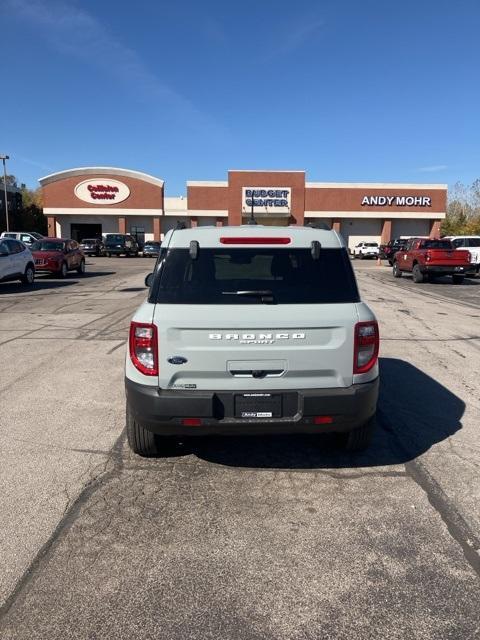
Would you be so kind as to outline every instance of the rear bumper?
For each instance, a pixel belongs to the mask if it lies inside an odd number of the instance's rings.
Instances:
[[[422,272],[429,273],[437,273],[446,275],[455,274],[462,274],[467,273],[470,269],[470,265],[465,266],[465,265],[460,266],[458,265],[453,266],[441,265],[431,265],[427,264],[422,266]]]
[[[105,247],[105,252],[110,254],[113,255],[120,255],[122,254],[133,253],[133,250],[128,249],[124,248],[113,248]]]
[[[378,396],[379,379],[345,388],[325,389],[283,390],[267,392],[282,394],[284,418],[241,418],[235,417],[234,405],[237,392],[227,391],[199,391],[165,390],[139,384],[125,378],[125,384],[127,400],[130,410],[134,417],[143,427],[155,433],[165,435],[226,435],[296,433],[347,432],[365,423],[375,414]],[[181,423],[183,418],[201,418],[202,426],[186,426]],[[314,416],[332,416],[333,421],[329,424],[314,424]]]

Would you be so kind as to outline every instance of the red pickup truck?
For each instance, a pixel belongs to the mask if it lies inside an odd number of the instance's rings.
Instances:
[[[404,273],[412,273],[412,278],[415,283],[420,283],[429,279],[431,281],[440,276],[451,275],[454,285],[463,283],[465,273],[470,270],[470,254],[468,250],[456,250],[449,240],[441,240],[418,238],[410,238],[405,248],[395,253],[393,264],[393,276],[399,278]]]

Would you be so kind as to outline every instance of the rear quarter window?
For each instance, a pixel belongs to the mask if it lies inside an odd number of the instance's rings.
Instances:
[[[158,269],[150,296],[150,301],[165,304],[261,304],[261,297],[257,295],[245,295],[238,292],[269,292],[274,304],[314,304],[359,302],[359,294],[350,261],[345,249],[321,249],[319,260],[314,260],[309,249],[254,249],[200,248],[197,260],[192,260],[188,249],[173,249],[162,252],[158,262]]]

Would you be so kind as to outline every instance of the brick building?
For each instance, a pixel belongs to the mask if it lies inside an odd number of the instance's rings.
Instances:
[[[167,231],[182,221],[186,226],[209,225],[237,225],[247,222],[252,212],[259,224],[275,225],[302,224],[323,221],[342,233],[350,247],[363,240],[385,242],[392,237],[418,235],[438,235],[441,221],[446,215],[447,185],[438,184],[332,183],[308,182],[304,171],[229,171],[226,181],[187,181],[186,196],[165,197],[163,180],[137,171],[106,167],[86,167],[59,172],[40,179],[44,197],[44,213],[48,216],[49,234],[78,239],[113,232],[130,232],[140,240],[161,239]]]

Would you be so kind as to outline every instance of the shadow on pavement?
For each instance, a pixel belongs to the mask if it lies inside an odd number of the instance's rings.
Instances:
[[[88,271],[81,276],[74,272],[70,272],[65,279],[56,278],[55,276],[47,273],[37,274],[33,285],[28,286],[16,281],[0,283],[0,294],[24,293],[33,292],[41,290],[60,288],[78,284],[87,279],[103,276],[114,275],[115,271]]]
[[[366,452],[354,454],[347,453],[338,448],[338,441],[335,435],[313,436],[282,436],[192,438],[181,445],[180,454],[195,454],[200,458],[213,463],[235,467],[289,469],[348,468],[362,468],[401,464],[419,456],[435,444],[447,438],[460,429],[465,406],[464,402],[442,385],[412,365],[400,359],[382,358],[380,362],[381,376],[380,398],[378,408],[378,428],[372,445]]]
[[[42,279],[36,279],[33,285],[28,286],[16,282],[0,283],[0,294],[11,294],[35,292],[41,290],[53,289],[70,286],[75,284],[79,281],[68,278],[64,280],[53,280],[50,278],[46,278]]]

